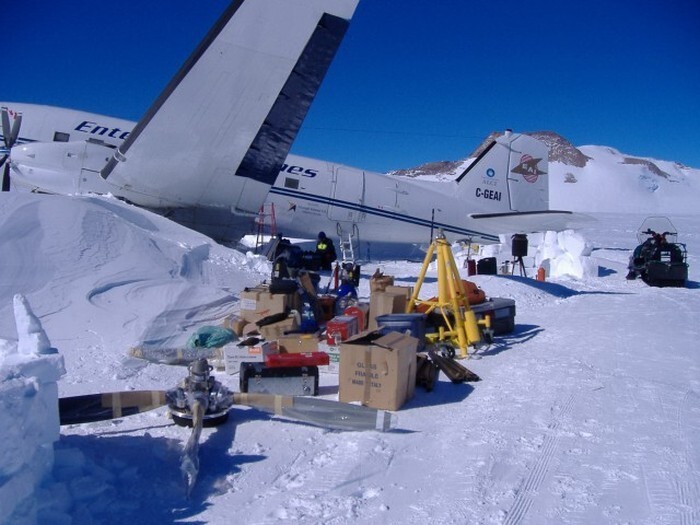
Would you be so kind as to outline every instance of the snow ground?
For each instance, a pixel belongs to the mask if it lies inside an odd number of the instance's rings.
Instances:
[[[479,383],[453,385],[443,375],[433,393],[417,388],[415,397],[398,413],[399,429],[388,433],[332,432],[235,407],[227,424],[202,432],[201,475],[189,501],[179,471],[179,457],[189,432],[168,420],[164,409],[109,422],[62,427],[53,473],[38,496],[42,523],[300,523],[581,524],[689,524],[700,523],[700,445],[695,437],[700,430],[700,378],[697,344],[700,303],[700,216],[671,216],[689,250],[689,287],[661,289],[625,280],[626,267],[643,215],[596,214],[597,221],[581,231],[592,245],[600,275],[581,279],[559,278],[542,283],[520,277],[474,275],[472,279],[490,295],[516,299],[516,330],[463,363],[483,379]],[[237,293],[267,277],[268,263],[217,245],[162,218],[107,199],[4,194],[0,196],[0,338],[15,338],[11,296],[24,293],[52,343],[64,355],[67,374],[58,384],[61,396],[116,390],[170,388],[186,373],[183,368],[145,363],[126,356],[127,347],[142,340],[176,345],[202,324],[210,324],[237,308]],[[402,284],[414,284],[421,263],[384,262],[363,266],[363,278],[379,267]],[[323,373],[321,394],[331,400],[337,396],[337,376]],[[436,275],[429,272],[423,289],[426,296],[435,295]],[[237,390],[237,377],[219,373],[216,378]],[[369,297],[367,279],[363,279],[359,295]]]

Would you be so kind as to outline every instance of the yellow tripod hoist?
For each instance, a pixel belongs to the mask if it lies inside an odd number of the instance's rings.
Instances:
[[[467,346],[476,346],[482,340],[480,326],[486,329],[490,329],[490,317],[486,316],[483,320],[477,320],[475,314],[470,308],[465,289],[452,253],[450,245],[441,230],[432,243],[426,255],[412,296],[407,308],[407,313],[412,313],[420,305],[428,306],[425,310],[421,308],[427,315],[435,311],[441,313],[445,325],[438,327],[438,332],[426,334],[426,339],[431,343],[449,342],[454,348],[459,348],[461,358],[467,358]],[[426,300],[419,299],[418,296],[428,268],[435,253],[437,253],[438,297]]]

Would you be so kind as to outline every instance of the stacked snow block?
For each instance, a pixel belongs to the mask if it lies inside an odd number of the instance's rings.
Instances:
[[[58,390],[57,381],[65,373],[63,357],[51,347],[37,319],[31,312],[23,297],[15,296],[15,313],[19,342],[0,340],[0,429],[3,444],[0,448],[0,523],[36,523],[39,519],[40,510],[37,492],[43,480],[51,477],[54,460],[54,444],[59,438]]]

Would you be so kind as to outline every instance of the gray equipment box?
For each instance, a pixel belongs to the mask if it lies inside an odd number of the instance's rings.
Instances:
[[[316,396],[319,392],[319,371],[317,366],[283,367],[269,367],[259,362],[242,362],[240,368],[240,392],[300,396]]]
[[[494,331],[494,335],[498,335],[513,332],[515,325],[515,317],[516,311],[514,299],[502,298],[492,298],[480,304],[470,306],[470,308],[475,314],[477,320],[482,319],[487,315],[491,316],[491,327]]]

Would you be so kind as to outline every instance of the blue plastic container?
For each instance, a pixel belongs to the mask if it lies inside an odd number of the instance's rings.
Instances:
[[[388,314],[377,316],[376,321],[381,332],[386,333],[392,331],[407,334],[419,340],[418,351],[423,351],[425,344],[426,323],[427,315],[420,313],[402,313],[400,314]]]

